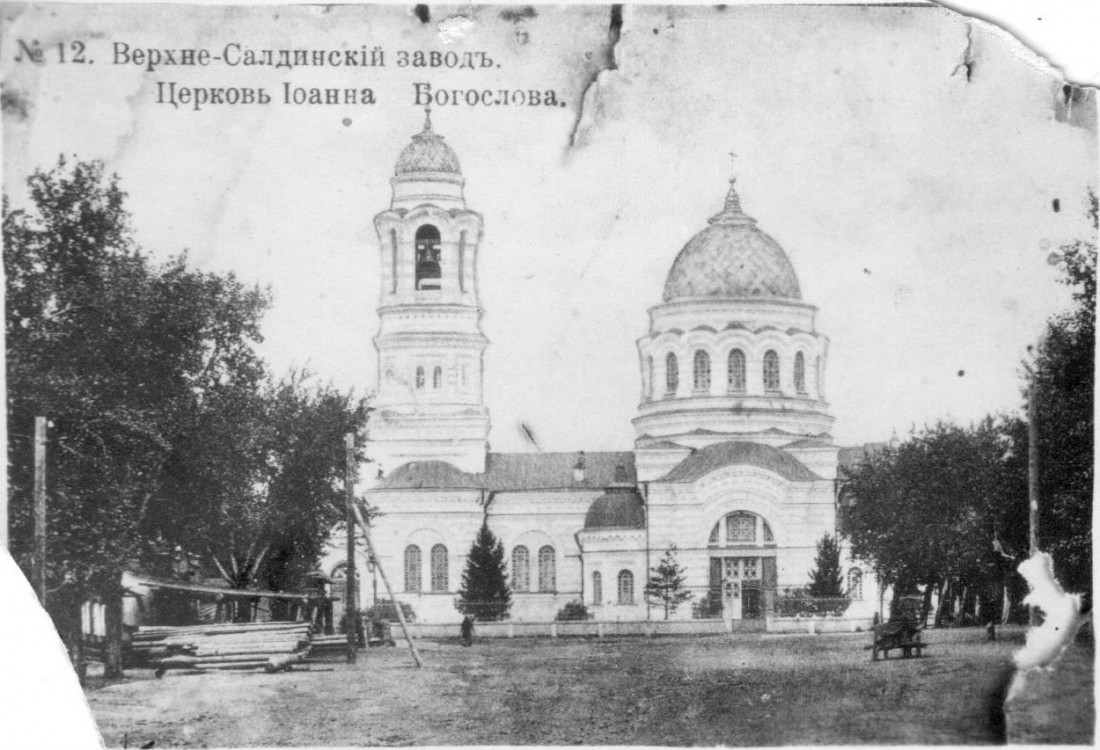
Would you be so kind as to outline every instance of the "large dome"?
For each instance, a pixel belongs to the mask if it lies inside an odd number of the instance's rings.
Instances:
[[[395,175],[403,175],[429,172],[461,174],[460,164],[454,151],[445,143],[443,138],[432,130],[430,115],[427,115],[423,132],[414,135],[412,141],[401,152],[395,168]]]
[[[776,241],[755,226],[756,221],[742,212],[738,196],[732,180],[723,211],[709,220],[710,226],[697,234],[685,245],[674,262],[667,278],[663,298],[665,302],[686,298],[717,297],[801,299],[799,284],[792,264]]]

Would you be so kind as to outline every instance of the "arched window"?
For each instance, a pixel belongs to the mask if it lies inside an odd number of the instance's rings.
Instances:
[[[654,361],[652,356],[648,356],[646,360],[646,384],[645,397],[647,400],[652,399],[654,390],[653,375],[654,377]]]
[[[425,372],[423,366],[417,366],[415,374],[415,385],[417,389],[423,389],[425,386]]]
[[[436,592],[446,592],[448,589],[448,565],[447,548],[442,544],[437,544],[432,547],[430,555],[431,575],[431,591]]]
[[[441,286],[440,251],[440,234],[437,228],[431,225],[424,225],[418,228],[415,238],[415,265],[416,290],[439,290]]]
[[[748,513],[734,513],[726,516],[726,537],[727,543],[756,543],[756,517]]]
[[[777,353],[773,350],[769,350],[764,354],[763,367],[763,373],[764,389],[767,391],[776,391],[780,390],[780,378],[779,359]]]
[[[419,547],[415,545],[410,545],[405,548],[404,557],[404,566],[405,592],[421,592],[421,552]]]
[[[555,555],[553,547],[549,546],[543,546],[538,553],[538,588],[540,592],[555,592],[556,584]]]
[[[711,382],[710,359],[709,355],[706,351],[699,349],[694,353],[693,362],[693,389],[697,392],[705,392],[709,391]]]
[[[805,362],[803,352],[798,352],[795,357],[794,364],[794,374],[795,388],[798,394],[806,394]]]
[[[634,603],[634,577],[631,571],[627,570],[622,570],[618,575],[618,603],[622,605],[629,605]]]
[[[465,258],[466,236],[466,230],[462,230],[460,233],[458,253],[458,283],[460,292],[465,292],[465,283],[464,279],[465,271]]]
[[[821,357],[817,356],[815,359],[815,391],[818,398],[823,398],[822,389],[822,368]]]
[[[746,388],[746,362],[744,352],[739,349],[732,349],[728,355],[727,370],[727,374],[728,390],[732,392],[743,392]]]
[[[676,394],[679,385],[678,372],[678,364],[676,356],[672,353],[668,353],[665,360],[666,390],[666,394],[672,396]]]
[[[770,526],[764,518],[754,513],[743,511],[739,511],[727,515],[712,527],[708,540],[708,544],[714,546],[722,545],[727,546],[751,544],[758,544],[771,545],[775,543],[774,535]]]
[[[530,590],[529,571],[529,550],[524,546],[520,545],[515,547],[512,554],[512,586],[514,591],[519,592],[526,592]]]
[[[863,575],[861,570],[857,568],[852,568],[848,574],[848,595],[850,599],[858,601],[863,600]]]
[[[436,366],[433,371],[433,378],[432,380],[434,389],[439,389],[442,385],[442,369],[440,366]]]
[[[592,573],[592,604],[597,606],[602,604],[602,575],[598,570]]]
[[[398,244],[396,230],[391,229],[391,293],[397,292],[398,268]]]

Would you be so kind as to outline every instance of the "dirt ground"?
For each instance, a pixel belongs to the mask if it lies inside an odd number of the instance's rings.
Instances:
[[[277,676],[260,673],[172,674],[157,681],[150,672],[135,669],[125,681],[87,690],[88,699],[107,745],[137,747],[152,739],[157,747],[279,745],[443,745],[490,744],[591,745],[964,744],[1011,742],[1084,744],[1093,742],[1093,646],[1073,646],[1055,672],[1031,678],[1027,695],[1001,710],[1012,650],[1022,644],[1022,632],[1006,633],[995,643],[986,642],[983,629],[926,632],[930,647],[922,659],[870,662],[867,634],[800,636],[753,635],[585,640],[481,640],[468,649],[455,642],[421,644],[424,667],[416,670],[406,649],[386,648],[362,652],[356,665],[332,663]]]

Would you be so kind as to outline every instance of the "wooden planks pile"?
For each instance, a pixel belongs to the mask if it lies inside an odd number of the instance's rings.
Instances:
[[[134,633],[129,653],[130,666],[154,668],[160,677],[167,669],[234,670],[263,668],[270,672],[285,670],[309,655],[311,644],[311,625],[305,622],[264,622],[260,623],[232,623],[177,627],[143,627]]]
[[[334,635],[314,635],[311,640],[311,648],[309,656],[310,661],[331,661],[345,658],[347,647],[347,634],[336,634]]]

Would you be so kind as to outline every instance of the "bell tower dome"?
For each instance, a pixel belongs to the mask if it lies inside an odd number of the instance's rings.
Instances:
[[[428,110],[423,128],[401,152],[393,175],[391,207],[374,217],[381,255],[380,326],[374,341],[378,354],[377,396],[369,427],[371,457],[387,473],[410,461],[445,461],[466,472],[482,473],[488,444],[489,416],[483,402],[483,358],[488,342],[480,327],[482,312],[477,291],[476,258],[482,232],[482,216],[466,208],[463,178],[458,158],[443,137],[434,132]]]

